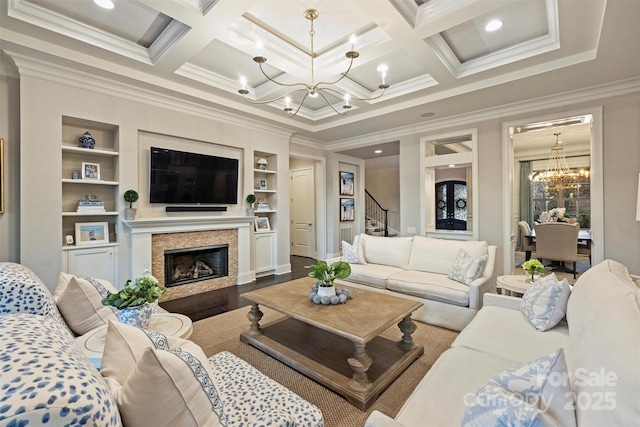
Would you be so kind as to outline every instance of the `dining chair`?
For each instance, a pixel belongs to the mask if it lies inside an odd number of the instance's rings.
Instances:
[[[590,266],[592,263],[592,259],[591,250],[592,240],[583,241],[585,240],[581,241],[578,241],[577,248],[578,254],[584,256],[588,256]]]
[[[573,262],[573,277],[575,280],[577,274],[576,267],[578,252],[578,235],[580,227],[578,223],[572,224],[561,222],[551,222],[551,223],[534,224],[536,239],[536,254],[537,258],[553,261],[569,262]]]
[[[534,238],[530,236],[531,232],[531,229],[529,225],[526,221],[520,221],[518,223],[520,231],[522,243],[522,248],[524,252],[525,250],[526,261],[530,260],[532,252],[536,252],[536,244]]]

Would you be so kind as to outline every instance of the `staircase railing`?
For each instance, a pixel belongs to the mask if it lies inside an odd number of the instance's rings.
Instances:
[[[376,231],[381,231],[386,238],[389,234],[388,227],[388,209],[384,209],[365,188],[365,219],[369,221]]]

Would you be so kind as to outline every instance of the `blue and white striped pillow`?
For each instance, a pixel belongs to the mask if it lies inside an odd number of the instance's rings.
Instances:
[[[459,282],[468,285],[479,277],[482,273],[488,258],[487,254],[477,257],[473,257],[467,253],[464,249],[460,249],[451,270],[448,275],[448,278]]]
[[[520,309],[534,327],[540,331],[545,331],[550,329],[557,325],[565,316],[569,297],[572,289],[566,279],[558,281],[554,273],[536,281],[532,285],[524,294],[520,305]]]

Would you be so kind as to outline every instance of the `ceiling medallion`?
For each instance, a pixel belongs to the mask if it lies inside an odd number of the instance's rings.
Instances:
[[[562,144],[559,140],[560,133],[553,133],[557,140],[551,149],[551,153],[546,170],[534,173],[531,177],[531,181],[536,182],[540,182],[545,188],[547,192],[558,191],[565,189],[570,189],[577,188],[582,180],[589,177],[589,169],[574,170],[569,168],[564,152],[564,148]]]
[[[263,56],[257,56],[252,59],[259,65],[260,70],[265,77],[272,82],[281,86],[288,87],[300,87],[285,94],[272,99],[262,101],[252,100],[248,98],[247,82],[245,78],[241,78],[241,89],[238,91],[246,101],[256,104],[266,104],[283,99],[285,106],[284,111],[291,117],[296,116],[308,96],[313,98],[320,96],[334,112],[340,115],[346,114],[351,107],[350,100],[369,101],[382,97],[389,86],[385,81],[388,68],[386,65],[380,65],[377,69],[381,74],[382,81],[378,88],[382,90],[378,95],[370,98],[359,98],[350,96],[348,93],[342,93],[338,90],[331,87],[347,76],[351,69],[354,59],[359,58],[359,53],[354,50],[355,40],[355,36],[351,36],[351,49],[344,55],[350,60],[348,68],[343,72],[337,80],[330,82],[315,82],[315,72],[314,61],[315,57],[314,46],[314,20],[318,18],[319,12],[314,9],[309,9],[304,12],[304,17],[310,21],[310,29],[309,34],[310,38],[311,76],[311,80],[310,84],[304,83],[282,83],[277,81],[265,73],[262,64],[267,62],[267,58]],[[342,107],[343,111],[340,111],[333,106],[327,97],[329,93],[343,98],[345,103]],[[291,96],[300,93],[304,93],[297,107],[294,112],[294,105]]]

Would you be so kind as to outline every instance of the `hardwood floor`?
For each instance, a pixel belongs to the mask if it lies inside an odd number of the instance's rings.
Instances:
[[[314,264],[317,260],[310,258],[295,256],[290,256],[291,268],[291,273],[279,275],[272,275],[259,278],[253,283],[225,288],[165,302],[160,302],[160,306],[168,311],[182,314],[188,316],[193,322],[242,307],[249,305],[249,302],[242,298],[242,293],[266,287],[307,276],[310,270],[304,267]]]

